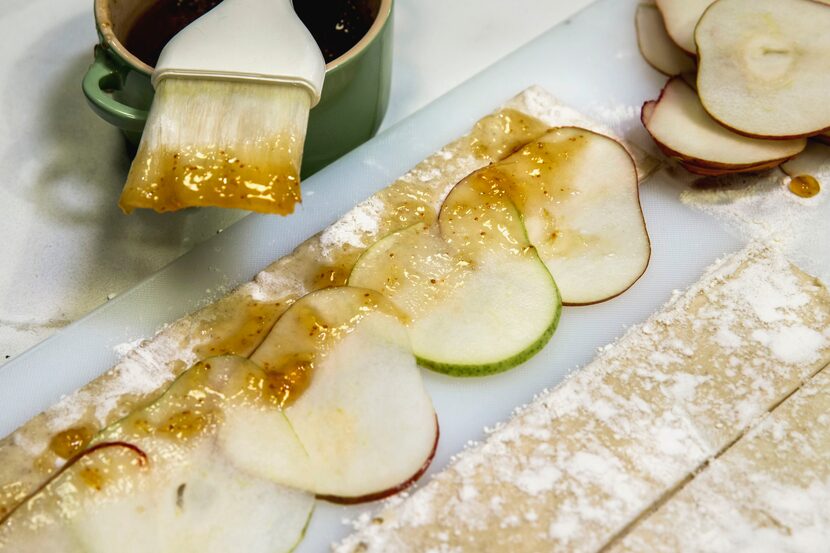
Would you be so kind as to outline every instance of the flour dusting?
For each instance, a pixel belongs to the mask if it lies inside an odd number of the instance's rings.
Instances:
[[[374,196],[356,205],[339,220],[323,231],[320,237],[320,242],[324,257],[330,257],[332,252],[347,246],[362,248],[369,244],[368,240],[375,237],[379,228],[379,220],[384,208],[384,201]]]
[[[113,346],[113,350],[118,357],[120,359],[126,356],[130,352],[135,349],[140,345],[143,340],[139,338],[139,339],[132,340],[117,344]]]
[[[703,179],[704,186],[692,186],[681,194],[681,202],[722,219],[742,236],[774,246],[807,271],[830,283],[830,248],[827,243],[830,231],[830,147],[811,144],[811,149],[819,148],[819,155],[813,150],[809,153],[813,159],[809,173],[822,183],[821,192],[812,198],[802,198],[792,193],[788,188],[791,178],[777,169],[758,175],[735,175],[711,179]],[[693,177],[677,173],[679,177],[692,183]]]
[[[830,429],[826,420],[819,420],[830,407],[830,371],[823,370],[757,424],[737,443],[718,458],[657,510],[638,522],[608,553],[674,553],[678,551],[705,551],[709,553],[731,553],[737,551],[760,553],[793,553],[826,551],[830,538],[830,457]]]
[[[727,447],[785,397],[830,361],[830,337],[823,332],[830,322],[830,294],[813,279],[793,267],[781,255],[762,245],[755,245],[717,262],[699,281],[642,324],[631,328],[617,343],[601,349],[597,359],[551,391],[547,389],[505,423],[496,426],[482,443],[470,445],[450,466],[410,496],[355,522],[356,533],[334,547],[337,552],[412,552],[428,550],[480,551],[485,545],[492,550],[531,551],[563,550],[590,553],[600,550],[627,525]]]

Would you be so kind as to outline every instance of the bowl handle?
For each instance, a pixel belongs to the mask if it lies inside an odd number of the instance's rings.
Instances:
[[[124,82],[124,76],[100,45],[95,45],[95,60],[85,74],[82,85],[83,91],[92,108],[102,119],[119,128],[126,131],[141,132],[147,119],[148,111],[131,107],[120,102],[113,98],[111,91],[122,89]]]

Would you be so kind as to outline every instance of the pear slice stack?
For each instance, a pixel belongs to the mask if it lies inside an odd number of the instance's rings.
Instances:
[[[669,80],[658,99],[645,103],[641,115],[642,122],[662,152],[690,172],[710,176],[767,170],[778,166],[792,158],[806,147],[805,137],[827,142],[830,125],[830,104],[827,100],[830,77],[830,6],[825,0],[657,0],[656,7],[645,4],[638,7],[636,17],[637,38],[641,53],[647,62],[660,71],[671,76],[682,76],[686,84],[674,78]],[[697,58],[696,68],[691,57],[681,58],[681,52]]]
[[[720,125],[705,112],[695,91],[680,78],[673,78],[666,84],[658,100],[646,102],[641,113],[641,118],[646,129],[663,153],[680,161],[690,172],[707,175],[756,171],[777,166],[801,152],[807,146],[804,138],[773,141],[746,137],[733,132]]]

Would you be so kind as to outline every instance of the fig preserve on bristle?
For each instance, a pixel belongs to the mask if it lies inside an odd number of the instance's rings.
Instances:
[[[135,208],[149,208],[161,213],[196,206],[212,206],[286,215],[293,212],[295,204],[301,201],[300,186],[300,167],[308,117],[312,99],[307,88],[288,84],[183,78],[166,78],[158,84],[156,95],[141,142],[119,202],[121,209],[128,214]]]

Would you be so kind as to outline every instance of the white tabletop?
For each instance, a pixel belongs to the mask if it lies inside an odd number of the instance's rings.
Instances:
[[[0,90],[1,96],[0,167],[3,178],[3,199],[0,212],[0,365],[151,274],[200,242],[246,214],[224,210],[196,210],[175,214],[135,213],[127,218],[115,206],[129,163],[120,134],[89,111],[81,92],[80,81],[90,61],[95,37],[91,0],[5,0],[0,16]],[[397,0],[395,18],[394,62],[391,102],[383,127],[392,125],[586,5],[592,0]]]

